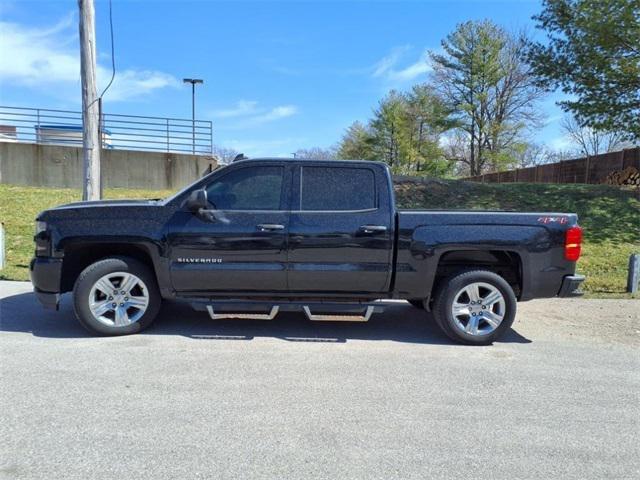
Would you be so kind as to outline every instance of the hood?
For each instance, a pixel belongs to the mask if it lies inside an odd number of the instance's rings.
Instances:
[[[135,207],[147,205],[157,205],[160,199],[120,199],[116,200],[108,200],[86,201],[75,202],[58,206],[49,210],[55,210],[71,208],[92,208],[101,207],[124,206],[133,206]]]
[[[35,219],[47,221],[55,219],[75,218],[80,217],[97,219],[102,218],[116,218],[124,216],[145,216],[144,211],[148,214],[149,210],[162,205],[161,201],[157,200],[122,200],[81,201],[62,205],[40,212]]]

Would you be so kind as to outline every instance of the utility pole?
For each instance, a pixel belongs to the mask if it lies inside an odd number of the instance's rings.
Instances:
[[[192,151],[195,155],[196,140],[195,129],[195,84],[203,84],[203,80],[201,79],[184,78],[183,81],[185,83],[190,83],[192,87]]]
[[[82,108],[83,134],[83,200],[99,200],[101,195],[101,178],[100,157],[101,141],[99,137],[99,108],[96,84],[96,53],[94,0],[78,0],[81,68]]]

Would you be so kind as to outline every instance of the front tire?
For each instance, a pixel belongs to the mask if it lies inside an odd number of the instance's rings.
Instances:
[[[81,273],[76,281],[73,289],[75,314],[82,325],[93,334],[104,336],[114,336],[138,333],[151,324],[160,310],[161,298],[153,272],[143,263],[128,257],[114,257],[101,260],[90,265]]]
[[[469,270],[444,279],[436,295],[433,312],[437,323],[448,337],[458,342],[473,345],[487,345],[492,343],[503,335],[511,326],[515,318],[517,301],[512,288],[504,278],[493,272],[485,270]]]

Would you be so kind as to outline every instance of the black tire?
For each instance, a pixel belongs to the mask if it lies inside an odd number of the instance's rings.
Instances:
[[[413,299],[409,300],[406,300],[413,306],[421,310],[425,310],[424,305],[424,301],[421,299]]]
[[[489,345],[502,336],[512,325],[516,315],[517,301],[512,288],[504,278],[491,271],[474,269],[461,272],[443,280],[435,296],[433,312],[436,322],[447,336],[457,342],[472,345]],[[451,310],[456,294],[465,287],[475,282],[483,282],[491,285],[499,290],[505,301],[505,312],[503,320],[493,332],[483,335],[471,335],[457,327]]]
[[[132,258],[126,257],[112,257],[95,262],[84,269],[75,282],[73,293],[74,311],[81,325],[93,334],[101,336],[112,336],[127,335],[137,333],[148,327],[152,323],[159,312],[162,300],[155,277],[151,269],[144,264]],[[89,307],[89,298],[92,288],[96,282],[104,276],[116,272],[124,272],[133,274],[143,281],[147,288],[149,301],[143,315],[136,322],[123,326],[112,326],[106,325],[95,318]]]

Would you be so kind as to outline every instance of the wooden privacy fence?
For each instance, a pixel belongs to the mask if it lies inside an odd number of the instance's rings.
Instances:
[[[630,168],[640,172],[640,147],[634,148],[587,157],[507,171],[491,173],[465,178],[465,180],[487,183],[579,183],[598,184],[607,182],[607,176],[614,172],[618,172]]]

